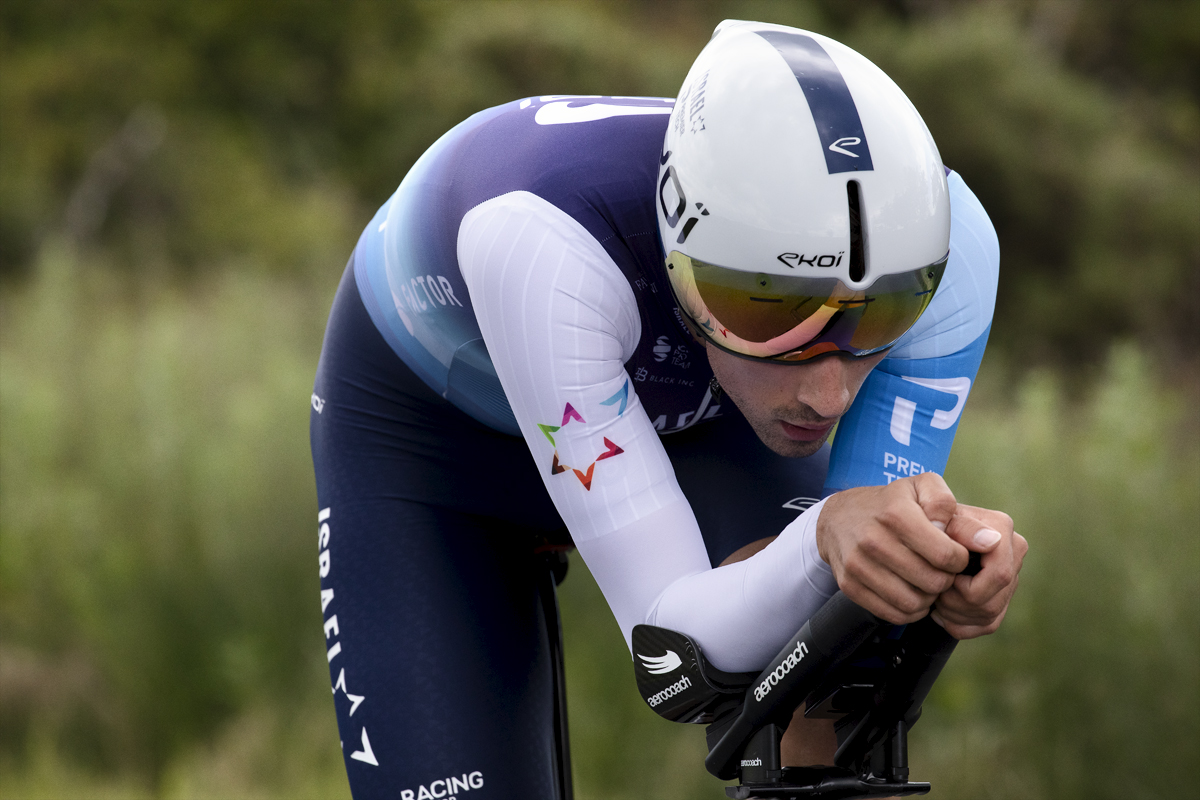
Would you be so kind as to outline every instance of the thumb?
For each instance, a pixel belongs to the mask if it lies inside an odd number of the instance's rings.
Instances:
[[[1003,537],[1001,533],[983,522],[961,513],[956,513],[951,519],[946,528],[946,532],[951,538],[971,551],[981,553],[988,553],[995,549]]]

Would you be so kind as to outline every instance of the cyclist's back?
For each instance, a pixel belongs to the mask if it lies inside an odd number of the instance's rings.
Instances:
[[[355,259],[357,283],[372,318],[394,350],[430,386],[477,419],[505,433],[519,433],[498,382],[475,366],[484,349],[470,344],[481,339],[470,294],[460,272],[458,255],[464,219],[487,201],[514,214],[537,215],[553,235],[569,237],[583,229],[635,292],[639,325],[656,337],[642,340],[630,360],[630,372],[654,372],[654,381],[642,380],[638,393],[662,431],[680,428],[679,414],[696,408],[711,377],[703,358],[691,358],[697,346],[676,314],[665,283],[653,203],[659,151],[672,103],[670,99],[545,97],[524,99],[476,114],[441,138],[419,161],[363,234]],[[568,265],[583,280],[598,265],[582,260]],[[516,232],[501,225],[502,242],[488,241],[489,248],[502,248]]]

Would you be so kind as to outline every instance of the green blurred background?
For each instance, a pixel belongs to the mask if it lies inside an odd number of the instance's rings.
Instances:
[[[990,212],[1000,235],[1003,269],[994,333],[946,475],[962,501],[1007,509],[1031,544],[1020,591],[1000,633],[959,648],[912,737],[914,773],[943,798],[1177,798],[1200,797],[1200,314],[1200,3],[1159,0],[696,2],[323,2],[5,0],[0,6],[0,789],[4,797],[225,798],[348,797],[326,674],[317,592],[315,500],[307,443],[309,396],[328,305],[357,233],[427,145],[471,112],[515,98],[552,93],[672,95],[714,26],[727,17],[795,24],[845,40],[891,74],[923,113],[947,163],[962,174]],[[723,798],[722,785],[703,772],[703,729],[663,723],[638,699],[620,633],[578,557],[563,588],[575,777],[580,798]]]

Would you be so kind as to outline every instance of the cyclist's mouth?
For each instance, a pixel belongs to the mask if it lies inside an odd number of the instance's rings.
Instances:
[[[779,419],[784,435],[794,441],[816,441],[825,437],[833,426],[834,422],[818,425],[808,424],[796,425]]]

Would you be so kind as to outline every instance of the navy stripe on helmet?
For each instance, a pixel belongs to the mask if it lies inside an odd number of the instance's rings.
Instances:
[[[829,55],[815,40],[808,36],[780,31],[755,31],[782,55],[802,89],[816,124],[829,174],[874,169],[867,141],[855,103],[840,71]]]

